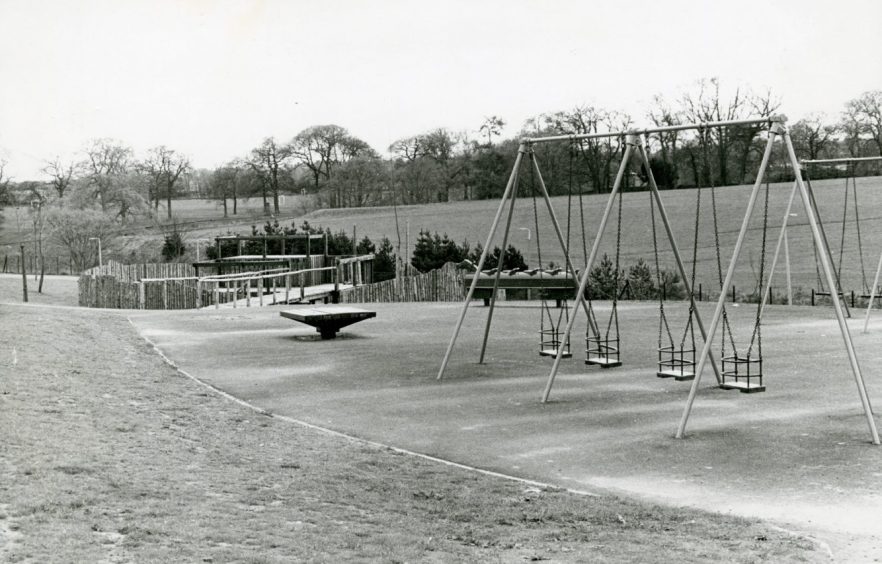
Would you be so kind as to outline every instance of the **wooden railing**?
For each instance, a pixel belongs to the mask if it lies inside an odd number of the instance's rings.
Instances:
[[[273,304],[281,301],[283,287],[284,304],[292,300],[292,292],[299,292],[299,299],[303,300],[308,294],[307,288],[327,287],[320,291],[338,296],[342,285],[360,286],[371,279],[372,254],[338,260],[335,266],[316,267],[293,270],[285,267],[220,275],[196,277],[194,269],[186,264],[138,265],[123,265],[114,262],[88,270],[79,278],[79,305],[87,307],[134,309],[192,309],[232,302],[233,307],[238,307],[237,301],[245,297],[245,307],[249,307],[256,288],[256,298],[263,306],[266,293],[270,294]]]
[[[221,303],[232,302],[234,308],[237,307],[240,294],[246,299],[246,307],[251,307],[252,288],[257,288],[257,297],[260,306],[264,305],[264,295],[266,289],[271,289],[273,304],[277,303],[277,296],[280,287],[284,286],[284,303],[288,303],[291,298],[292,288],[298,288],[300,300],[306,299],[306,289],[312,274],[320,272],[331,272],[335,292],[339,292],[339,266],[331,267],[312,268],[293,271],[285,269],[276,269],[254,273],[211,276],[198,279],[196,283],[196,290],[199,296],[203,296],[207,294],[210,298],[209,304],[213,304],[215,308],[219,308]],[[293,283],[296,276],[297,284]]]

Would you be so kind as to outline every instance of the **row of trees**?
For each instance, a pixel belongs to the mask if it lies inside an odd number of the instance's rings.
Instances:
[[[246,159],[237,160],[208,174],[207,194],[222,201],[260,189],[264,201],[270,193],[275,211],[280,190],[316,194],[324,207],[357,207],[375,205],[410,204],[499,197],[507,181],[521,136],[571,135],[627,130],[636,123],[626,112],[582,105],[571,110],[542,114],[526,122],[516,138],[502,139],[504,120],[490,115],[476,131],[478,137],[441,128],[396,140],[387,148],[391,158],[383,159],[368,145],[337,125],[317,126],[304,130],[284,145],[269,138]],[[754,125],[727,128],[653,134],[649,140],[654,174],[662,187],[673,188],[712,182],[720,186],[752,181],[763,149],[762,128]],[[870,91],[846,103],[840,119],[833,121],[821,114],[812,114],[789,125],[798,157],[808,159],[831,157],[882,155],[882,91]],[[553,195],[609,191],[623,151],[620,138],[541,145],[535,150],[549,190]],[[725,96],[717,79],[700,80],[694,89],[673,100],[656,95],[646,116],[651,124],[660,126],[772,116],[780,109],[780,101],[770,92],[756,93],[745,87]],[[771,174],[788,175],[781,159]],[[636,166],[628,178],[642,176]],[[528,179],[521,178],[521,186],[528,186]]]
[[[384,159],[368,144],[338,125],[317,125],[305,129],[286,142],[269,137],[246,155],[213,170],[194,170],[187,156],[165,146],[157,146],[138,159],[129,147],[115,140],[99,139],[87,145],[78,161],[49,160],[43,170],[46,181],[13,183],[5,175],[0,161],[0,202],[11,200],[13,191],[30,200],[38,193],[63,199],[69,196],[75,207],[87,207],[91,203],[123,222],[131,216],[158,209],[164,201],[168,218],[172,216],[173,199],[183,190],[218,200],[225,216],[236,213],[240,198],[260,197],[267,213],[279,213],[282,193],[315,194],[319,206],[342,207],[438,202],[499,197],[516,156],[519,138],[501,139],[505,121],[491,115],[476,130],[477,137],[441,128],[396,140],[387,148],[391,157]],[[649,138],[653,172],[662,187],[673,188],[711,182],[721,185],[750,182],[762,152],[761,127],[738,127],[656,133]],[[845,103],[839,121],[814,113],[789,125],[798,157],[809,159],[829,157],[882,155],[882,91],[871,91]],[[558,195],[573,191],[606,193],[610,188],[624,148],[617,137],[538,145],[535,151],[550,193]],[[771,92],[757,93],[741,87],[726,96],[717,78],[697,82],[695,88],[672,100],[657,95],[646,113],[649,123],[659,126],[771,116],[780,109],[780,102]],[[626,130],[636,121],[624,112],[588,105],[540,115],[527,121],[517,136],[573,135]],[[630,177],[641,176],[636,167]]]

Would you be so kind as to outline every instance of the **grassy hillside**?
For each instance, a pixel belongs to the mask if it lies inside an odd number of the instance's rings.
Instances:
[[[392,207],[349,209],[319,210],[295,219],[351,233],[354,226],[359,237],[366,235],[376,240],[386,235],[396,245],[400,236],[402,250],[408,244],[411,250],[420,229],[446,233],[459,242],[484,243],[499,202],[495,200],[398,207],[398,231]],[[631,265],[641,257],[651,264],[653,260],[651,218],[648,192],[625,193],[622,207],[621,260],[623,265]],[[882,242],[882,176],[859,180],[860,228],[866,276],[871,283]],[[807,288],[816,284],[814,253],[808,222],[798,195],[789,218],[788,238],[793,284]],[[717,188],[717,213],[723,271],[727,266],[743,218],[751,186]],[[695,223],[696,189],[662,192],[663,200],[684,261],[691,262]],[[843,180],[814,182],[816,194],[834,258],[838,260],[843,223]],[[710,191],[705,189],[702,194],[698,242],[698,280],[706,288],[718,286]],[[749,291],[755,282],[761,257],[763,199],[761,194],[750,223],[750,228],[735,280],[738,290]],[[537,236],[532,199],[523,198],[516,202],[510,241],[522,251],[530,264],[538,264]],[[844,287],[860,290],[862,280],[853,202],[850,197],[844,233],[845,241],[842,274]],[[772,184],[769,200],[769,228],[767,232],[767,266],[771,263],[792,184]],[[543,203],[538,201],[539,235],[543,263],[563,263],[563,255]],[[583,196],[587,247],[591,249],[608,195]],[[578,198],[572,201],[570,238],[573,260],[578,265],[584,262]],[[618,221],[615,207],[601,244],[601,251],[614,255]],[[676,265],[659,218],[657,227],[661,264],[669,269]],[[568,205],[566,197],[555,197],[552,204],[562,228],[566,232]],[[203,228],[193,232],[190,237],[207,237],[218,232]],[[776,283],[779,287],[784,284],[783,256]],[[238,227],[243,231],[250,229],[250,223],[244,222]],[[500,245],[503,223],[494,242]]]
[[[499,200],[473,201],[398,207],[398,224],[392,207],[319,210],[304,214],[310,203],[298,197],[287,197],[278,220],[285,225],[307,222],[351,233],[354,226],[359,238],[365,235],[376,241],[387,236],[396,245],[412,250],[420,228],[449,234],[457,242],[484,243]],[[240,216],[224,219],[216,201],[186,200],[175,202],[176,220],[190,242],[230,231],[244,233],[265,222],[259,198],[240,203]],[[538,202],[539,229],[536,233],[532,199],[518,199],[513,217],[510,242],[521,250],[530,264],[538,264],[537,237],[541,245],[542,262],[563,263],[563,255],[542,202]],[[622,211],[622,265],[630,265],[641,257],[652,264],[653,251],[648,192],[626,193]],[[882,176],[858,181],[865,277],[872,280],[882,243]],[[816,284],[815,264],[809,228],[799,197],[794,204],[788,233],[793,285],[808,288]],[[717,188],[717,204],[723,271],[727,265],[746,206],[750,186]],[[690,262],[694,237],[696,189],[663,192],[665,205],[684,260]],[[840,242],[843,237],[843,180],[817,181],[814,186],[834,257],[838,261]],[[699,229],[698,280],[705,289],[717,286],[716,258],[709,190],[703,190]],[[758,200],[735,281],[738,291],[749,291],[755,283],[761,256],[762,226],[762,199]],[[844,233],[843,282],[847,289],[861,290],[862,278],[853,204],[850,198]],[[134,250],[158,253],[163,226],[144,223],[131,225],[123,231],[117,248],[123,258]],[[767,239],[767,260],[769,265],[792,186],[788,184],[771,185]],[[583,197],[587,247],[593,243],[607,195],[593,195]],[[571,212],[571,247],[575,264],[584,263],[578,200],[574,197]],[[24,233],[15,234],[14,210],[7,209],[0,246],[7,242],[29,237],[27,216],[20,220]],[[613,255],[618,221],[614,212],[602,241],[601,251]],[[659,222],[660,260],[666,268],[674,268],[673,257]],[[555,214],[566,232],[568,205],[566,196],[553,198]],[[784,284],[783,267],[776,279],[779,288]],[[501,243],[501,227],[494,244]]]

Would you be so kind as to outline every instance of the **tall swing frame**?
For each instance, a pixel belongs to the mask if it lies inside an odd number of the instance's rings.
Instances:
[[[522,139],[514,165],[498,208],[476,269],[481,271],[507,203],[509,208],[502,240],[502,249],[507,248],[515,202],[517,195],[518,174],[525,155],[529,155],[544,200],[559,242],[564,253],[568,272],[575,272],[571,258],[536,159],[533,146],[544,143],[609,138],[615,137],[623,139],[625,148],[612,188],[606,203],[600,225],[582,273],[579,287],[575,294],[577,304],[567,322],[567,327],[561,338],[564,342],[570,339],[574,323],[580,308],[584,310],[590,326],[592,322],[587,303],[584,298],[590,269],[596,259],[600,245],[615,199],[618,195],[631,156],[637,152],[648,176],[650,186],[680,273],[695,312],[696,321],[703,338],[708,339],[700,314],[695,306],[694,292],[687,281],[688,276],[655,180],[651,172],[645,135],[652,132],[672,130],[663,128],[654,130],[565,135]],[[472,281],[436,379],[443,379],[449,360],[468,310],[477,284],[477,276]],[[499,268],[494,275],[494,284],[478,363],[483,363],[493,315],[501,271]],[[562,346],[555,357],[552,370],[541,401],[547,402],[553,382],[564,354]],[[718,383],[722,383],[722,376],[716,360],[710,352],[712,367]],[[599,334],[597,326],[592,328]]]
[[[811,228],[813,240],[817,247],[824,250],[818,254],[827,283],[830,288],[838,288],[829,249],[820,224],[818,208],[812,194],[803,179],[801,167],[796,155],[784,117],[772,117],[764,121],[770,123],[768,138],[756,180],[751,192],[720,295],[715,308],[710,327],[711,340],[706,340],[698,361],[695,378],[692,383],[675,436],[680,439],[684,438],[687,424],[701,380],[703,369],[708,359],[713,338],[719,325],[727,294],[731,286],[733,277],[756,201],[769,161],[775,138],[781,137],[795,177],[793,192],[799,192]],[[880,438],[877,430],[869,397],[847,322],[843,304],[844,296],[834,295],[832,300],[835,314],[854,378],[873,444],[880,445]],[[782,224],[779,246],[786,230],[792,196]],[[763,295],[764,302],[768,294],[771,283],[771,275]]]

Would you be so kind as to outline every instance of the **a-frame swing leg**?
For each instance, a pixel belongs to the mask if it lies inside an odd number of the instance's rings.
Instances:
[[[676,438],[684,438],[685,429],[700,382],[705,364],[709,357],[712,343],[721,319],[727,295],[732,283],[735,269],[748,228],[750,220],[771,154],[775,137],[784,129],[780,122],[775,121],[769,131],[769,135],[755,182],[750,195],[745,213],[732,255],[710,325],[709,332],[697,360],[695,375],[676,434]]]
[[[458,336],[478,282],[479,275],[483,267],[505,205],[514,188],[524,152],[524,145],[521,144],[510,176],[491,227],[480,258],[476,267],[476,272],[474,276],[457,322],[437,376],[438,381],[442,379]]]
[[[826,234],[823,222],[820,215],[813,189],[810,182],[806,183],[802,182],[802,176],[801,169],[797,168],[795,173],[800,190],[805,189],[807,193],[811,205],[811,209],[807,209],[807,214],[811,214],[817,227],[820,238],[820,242],[815,245],[823,250],[818,255],[826,254],[826,257],[832,267],[834,263]],[[850,309],[841,286],[840,276],[838,271],[834,271],[834,276],[835,286],[829,286],[831,298],[834,301],[840,300],[840,294],[844,307],[846,317],[851,318]]]
[[[618,194],[627,165],[636,143],[636,135],[628,134],[625,140],[625,150],[611,191],[599,225],[597,233],[583,271],[577,293],[580,296],[584,296],[590,271],[599,249],[600,243],[608,221],[615,199]],[[542,396],[542,402],[547,403],[563,354],[563,348],[560,348],[555,359]],[[569,339],[575,322],[577,309],[570,318],[562,338],[563,342]]]
[[[771,287],[780,251],[783,244],[786,252],[786,232],[794,198],[798,188],[798,184],[794,182],[785,212],[777,243],[776,248],[769,271],[769,277],[762,295],[762,303],[760,306],[760,315],[761,317],[767,303],[771,291]],[[790,294],[789,262],[789,253],[785,252],[785,256],[787,263],[788,302],[792,302]],[[787,304],[792,306],[792,303]]]
[[[500,256],[496,269],[489,307],[479,358],[479,364],[483,364],[493,316],[498,294],[499,282],[503,267],[515,205],[518,189],[518,168],[515,172],[513,187],[510,196],[510,205],[502,240]],[[477,271],[476,276],[480,274],[480,270]]]
[[[690,303],[695,315],[697,324],[703,339],[707,341],[707,334],[699,311],[696,305],[693,289],[690,285],[690,278],[687,274],[677,245],[655,180],[651,170],[645,138],[643,138],[638,150],[645,170],[653,197],[656,202],[678,269],[686,291],[690,298]],[[718,365],[710,351],[710,361],[718,384],[722,384],[722,377]]]
[[[834,309],[856,384],[871,436],[873,444],[880,445],[880,440],[873,415],[872,408],[853,343],[844,314],[842,304],[838,298],[833,300]],[[799,173],[798,162],[789,134],[785,130],[784,139],[790,160],[794,169],[804,205],[807,209],[811,209],[813,203]],[[838,282],[834,277],[832,263],[827,255],[821,254],[822,264],[828,284],[832,287]],[[821,234],[815,216],[817,209],[813,209],[813,213],[808,213],[811,228],[816,242],[820,242]]]
[[[882,253],[880,253],[879,261],[877,267],[872,287],[871,286],[869,303],[867,309],[864,322],[863,333],[867,334],[870,314],[877,296],[876,293],[880,276],[882,272]]]

